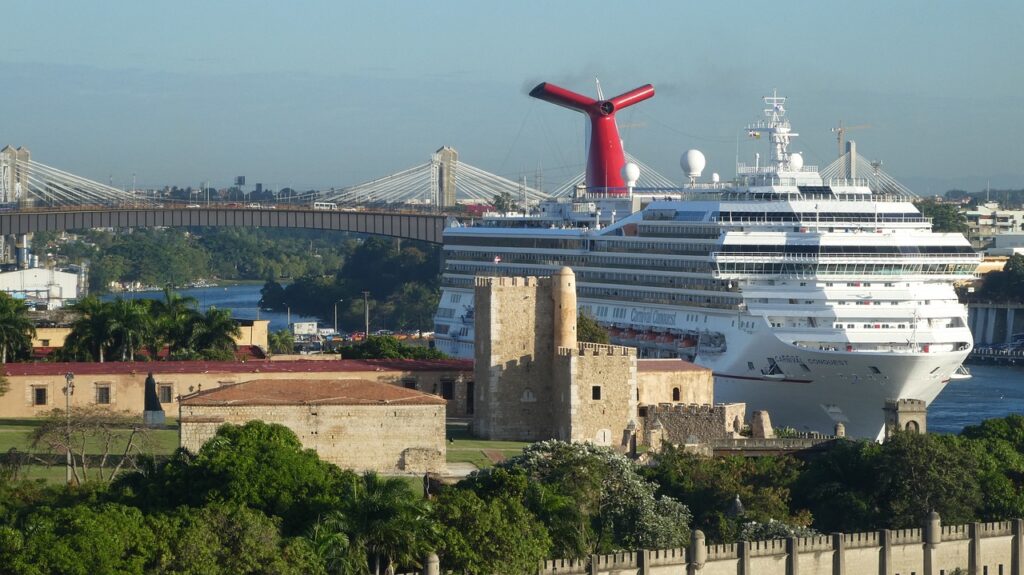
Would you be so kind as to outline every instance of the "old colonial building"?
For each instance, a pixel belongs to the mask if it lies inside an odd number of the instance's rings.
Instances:
[[[322,459],[347,469],[385,473],[408,473],[443,472],[445,468],[445,400],[437,396],[393,385],[358,379],[331,380],[315,379],[260,379],[193,393],[181,398],[179,422],[181,446],[195,452],[225,423],[242,424],[254,420],[283,425],[295,432],[304,447],[315,450]]]

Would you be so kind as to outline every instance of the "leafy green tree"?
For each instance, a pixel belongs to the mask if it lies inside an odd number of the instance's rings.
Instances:
[[[5,292],[0,292],[0,363],[6,363],[9,356],[13,358],[29,356],[31,352],[31,340],[35,333],[35,328],[27,314],[27,308],[23,302],[15,299]]]
[[[342,355],[348,359],[442,359],[446,357],[443,353],[435,349],[419,346],[406,345],[391,336],[369,336],[363,342],[342,348]]]
[[[152,532],[146,527],[142,513],[138,509],[113,503],[103,503],[96,506],[81,504],[59,509],[42,508],[27,516],[21,529],[0,532],[0,558],[5,559],[3,569],[6,573],[32,575],[47,573],[59,573],[69,575],[92,575],[100,573],[142,573],[155,544]]]
[[[1012,414],[1002,418],[995,418],[984,420],[979,424],[964,427],[960,435],[968,439],[977,440],[995,439],[1006,441],[1018,452],[1024,453],[1024,415],[1018,414]]]
[[[284,308],[285,300],[285,290],[280,284],[272,279],[268,279],[260,291],[261,297],[258,305],[263,308],[267,308],[275,310],[280,310]]]
[[[635,463],[610,449],[584,444],[545,441],[528,446],[522,455],[505,461],[491,469],[480,471],[461,483],[460,487],[471,489],[484,499],[505,495],[517,498],[544,523],[551,538],[555,556],[580,558],[592,554],[627,548],[665,548],[685,545],[689,537],[690,513],[685,505],[669,496],[656,497],[658,484],[644,480]]]
[[[738,536],[743,523],[748,522],[768,523],[774,520],[797,526],[807,526],[812,519],[806,511],[794,513],[790,510],[791,486],[799,476],[800,463],[789,457],[760,458],[744,458],[740,457],[708,458],[686,453],[681,449],[667,445],[658,455],[655,465],[645,470],[646,475],[661,486],[661,491],[685,503],[693,511],[696,527],[701,529],[712,541],[734,541]],[[739,497],[744,507],[743,516],[736,516],[733,512],[734,500]]]
[[[148,517],[147,522],[158,543],[151,559],[148,572],[185,575],[288,574],[324,573],[321,562],[311,553],[295,552],[294,544],[282,538],[276,521],[260,512],[235,503],[213,503],[201,508],[182,507],[168,514],[156,514]]]
[[[294,433],[284,426],[253,421],[240,426],[226,424],[194,455],[181,450],[165,463],[143,466],[141,470],[121,477],[113,486],[114,492],[126,502],[147,510],[171,509],[182,504],[200,507],[210,502],[223,501],[244,505],[282,519],[285,531],[289,533],[304,533],[320,513],[340,508],[342,495],[352,491],[357,476],[320,460],[315,451],[303,448]]]
[[[608,332],[594,319],[586,313],[579,313],[577,320],[577,335],[578,341],[602,344],[609,344],[610,340]]]
[[[935,202],[935,200],[927,199],[916,202],[918,208],[924,216],[932,218],[932,228],[934,232],[943,232],[958,233],[966,235],[969,230],[968,222],[964,213],[959,210],[959,206],[956,204]]]
[[[514,200],[511,194],[507,192],[502,192],[496,195],[492,199],[491,204],[497,212],[504,213],[516,211],[520,208]]]
[[[294,335],[287,329],[284,329],[272,332],[268,335],[268,343],[271,353],[284,354],[289,354],[294,352]]]
[[[807,537],[819,535],[819,532],[811,528],[804,526],[797,526],[791,525],[772,519],[765,523],[755,522],[744,523],[741,528],[738,537],[739,540],[751,541],[757,541],[775,539],[783,539],[791,537]]]
[[[978,290],[976,298],[984,300],[1012,302],[1024,302],[1024,254],[1014,254],[1009,258],[1001,271],[995,271],[985,274],[981,288]]]
[[[538,562],[549,556],[552,544],[546,528],[518,499],[507,495],[500,495],[486,501],[467,489],[450,488],[444,490],[434,503],[436,516],[441,525],[440,547],[439,554],[442,565],[448,570],[460,573],[484,575],[499,573],[510,575],[527,575],[536,572]]]

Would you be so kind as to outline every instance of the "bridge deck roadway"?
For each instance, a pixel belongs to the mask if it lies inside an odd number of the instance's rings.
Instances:
[[[441,244],[447,215],[392,212],[340,211],[297,209],[218,208],[212,207],[192,208],[122,208],[67,210],[37,210],[0,213],[0,235],[29,233],[39,231],[80,230],[102,228],[229,226],[260,227],[280,227],[345,231],[393,237]]]

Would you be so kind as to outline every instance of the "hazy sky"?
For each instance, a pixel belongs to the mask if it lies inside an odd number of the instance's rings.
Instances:
[[[789,97],[788,110],[807,164],[827,165],[837,154],[833,125],[871,125],[850,134],[863,156],[884,161],[884,169],[923,195],[952,188],[1024,187],[1024,1],[966,1],[676,1],[619,2],[531,1],[303,2],[33,0],[5,3],[0,49],[0,143],[29,146],[36,160],[83,176],[121,186],[137,173],[138,186],[189,185],[208,180],[223,187],[237,174],[272,187],[339,187],[373,179],[425,162],[442,145],[455,146],[466,163],[515,179],[542,171],[546,185],[562,182],[583,169],[583,116],[525,96],[541,80],[593,95],[595,75],[609,96],[649,82],[657,88],[655,98],[627,110],[618,118],[627,150],[672,179],[682,180],[678,156],[689,147],[704,150],[710,171],[732,176],[741,128],[761,115],[760,97],[775,89]],[[738,150],[744,161],[764,147],[743,137]]]

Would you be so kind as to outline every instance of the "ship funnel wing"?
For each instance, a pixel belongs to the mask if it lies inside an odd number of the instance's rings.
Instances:
[[[648,84],[606,100],[596,100],[547,82],[538,85],[530,92],[530,96],[573,110],[587,114],[591,123],[591,137],[587,165],[586,186],[592,191],[606,193],[612,195],[629,195],[622,176],[622,169],[626,163],[615,119],[615,112],[652,97],[654,93],[654,87]]]

